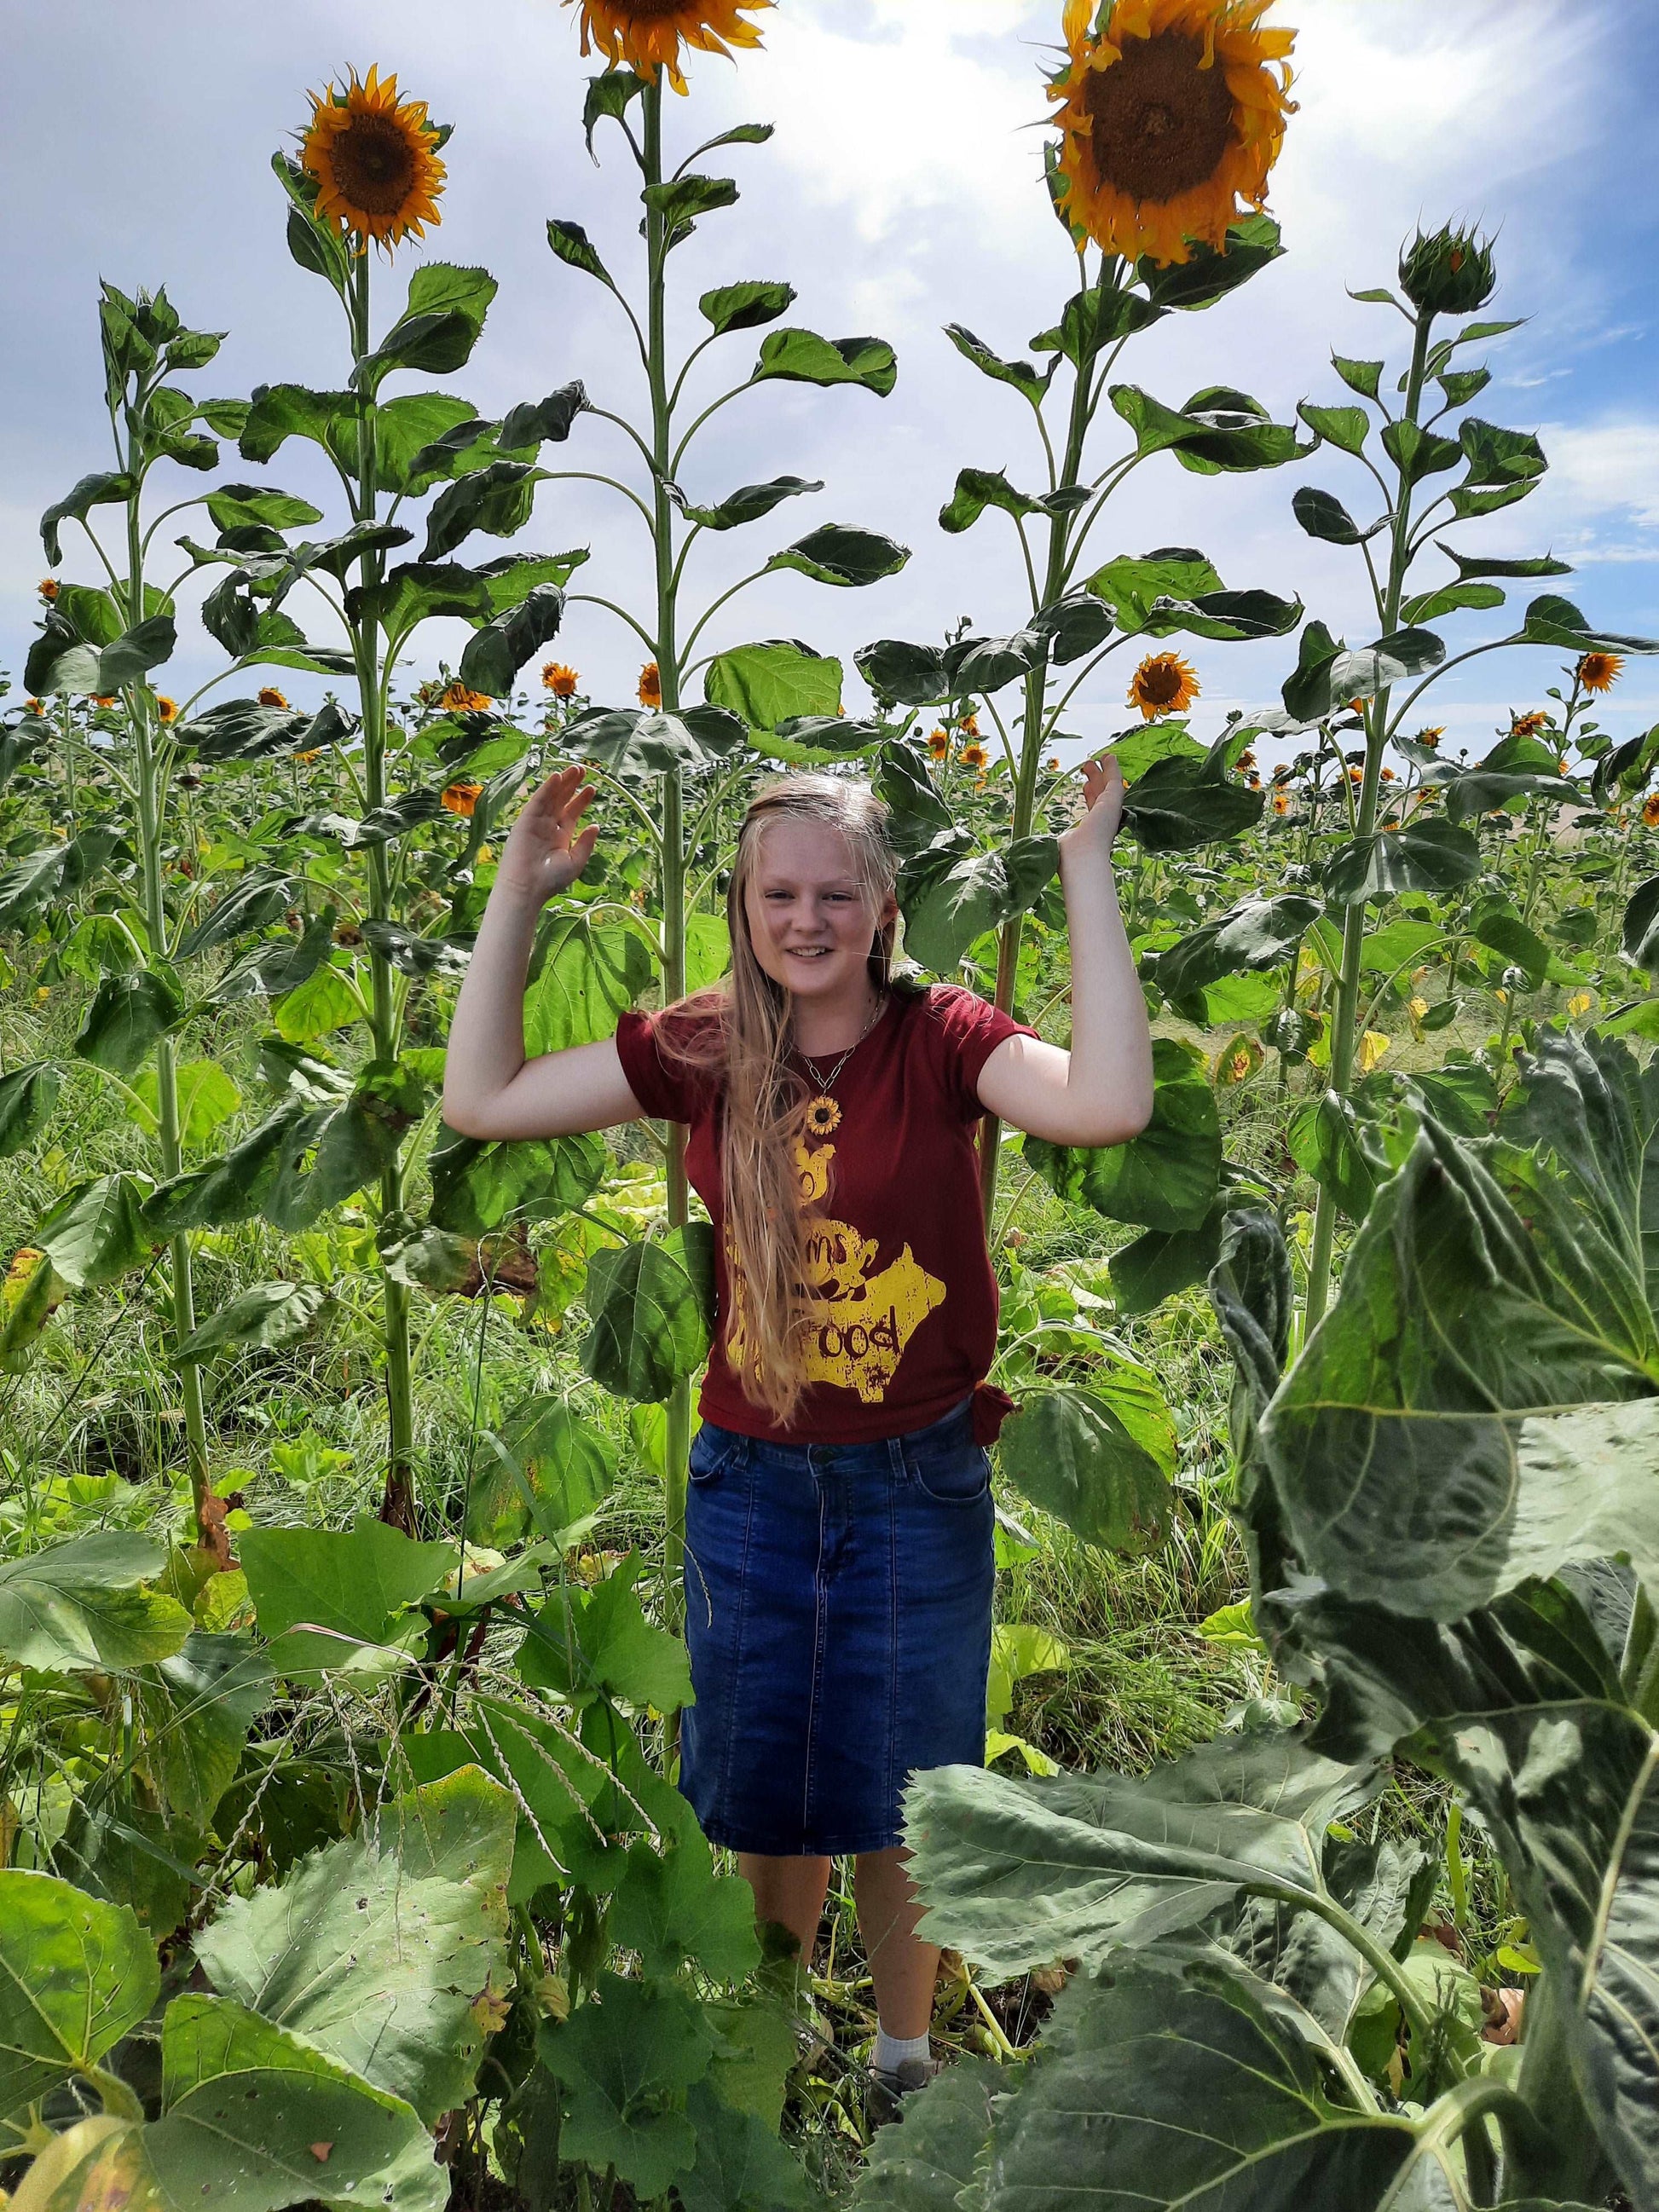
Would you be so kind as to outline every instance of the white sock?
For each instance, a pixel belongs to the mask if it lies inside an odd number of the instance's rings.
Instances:
[[[927,2060],[930,2055],[930,2039],[927,2033],[913,2039],[893,2038],[879,2027],[872,2067],[876,2073],[895,2074],[902,2064],[912,2060]]]

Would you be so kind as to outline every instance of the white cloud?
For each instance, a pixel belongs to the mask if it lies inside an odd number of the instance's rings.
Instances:
[[[1659,532],[1659,421],[1650,417],[1629,417],[1592,424],[1550,424],[1541,433],[1558,492],[1577,513],[1620,514],[1642,527]]]

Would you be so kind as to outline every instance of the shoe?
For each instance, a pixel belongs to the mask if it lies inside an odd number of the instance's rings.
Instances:
[[[897,2069],[876,2071],[872,2075],[866,2101],[867,2120],[872,2130],[902,2118],[905,2100],[927,2086],[941,2070],[939,2060],[918,2058],[906,2061]]]

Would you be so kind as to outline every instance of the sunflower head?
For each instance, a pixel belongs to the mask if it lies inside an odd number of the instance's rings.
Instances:
[[[258,696],[258,703],[262,707],[287,710],[290,705],[285,695],[276,686],[261,687]]]
[[[1282,817],[1288,813],[1291,803],[1289,793],[1281,788],[1273,793],[1272,800],[1273,811],[1276,816]]]
[[[1659,827],[1659,791],[1648,795],[1642,805],[1642,818],[1645,825],[1650,827]]]
[[[1127,696],[1128,703],[1137,708],[1147,721],[1185,712],[1200,693],[1201,688],[1193,668],[1177,653],[1165,652],[1148,655],[1139,663],[1131,679]]]
[[[567,700],[576,695],[580,680],[578,672],[574,668],[557,661],[550,661],[542,668],[541,678],[544,686],[556,698]]]
[[[842,1119],[842,1109],[837,1103],[826,1096],[818,1096],[809,1103],[805,1115],[805,1126],[809,1133],[819,1137],[829,1137],[838,1127]]]
[[[1611,689],[1622,672],[1623,656],[1607,652],[1595,651],[1583,654],[1576,665],[1575,679],[1581,688],[1590,692],[1604,692]]]
[[[1529,710],[1525,713],[1511,716],[1510,735],[1528,737],[1535,735],[1547,726],[1549,718],[1546,710]]]
[[[487,713],[494,703],[492,697],[472,690],[457,678],[447,685],[441,695],[440,703],[447,712],[453,714],[474,714]]]
[[[958,726],[960,735],[965,738],[976,738],[980,734],[976,713],[969,713],[962,718]]]
[[[169,725],[176,720],[179,711],[177,702],[171,698],[163,695],[157,695],[156,703],[159,718],[163,725]]]
[[[565,5],[580,5],[582,55],[596,48],[612,67],[627,67],[653,82],[659,68],[665,71],[675,91],[684,94],[688,89],[680,64],[682,44],[706,52],[728,55],[732,47],[754,47],[760,44],[760,29],[744,17],[774,4],[774,0],[565,0]]]
[[[315,211],[319,220],[335,222],[362,253],[372,240],[388,250],[410,236],[424,236],[423,225],[442,221],[437,206],[447,173],[437,151],[446,134],[429,121],[425,102],[398,100],[396,74],[382,79],[373,66],[361,82],[354,70],[343,92],[331,84],[320,94],[312,94],[313,116],[302,143],[301,166],[318,182]]]
[[[1048,87],[1063,137],[1054,160],[1054,191],[1061,217],[1109,252],[1166,264],[1187,261],[1196,242],[1221,251],[1242,203],[1260,209],[1293,105],[1288,98],[1293,31],[1260,27],[1271,0],[1066,0],[1063,23],[1069,59]]]
[[[950,740],[948,733],[941,727],[935,727],[931,732],[927,740],[927,745],[930,755],[936,760],[942,760],[947,756],[950,750]]]
[[[313,764],[321,757],[320,749],[299,750],[290,757],[296,764],[306,765]]]
[[[45,702],[38,697],[30,696],[25,699],[25,712],[38,718],[44,715],[46,711]]]
[[[446,787],[441,793],[441,803],[445,809],[462,817],[471,817],[482,791],[482,786],[476,781],[459,781]]]
[[[1416,733],[1414,742],[1431,750],[1437,748],[1444,733],[1443,726],[1425,727]]]
[[[1419,232],[1401,254],[1398,279],[1408,299],[1423,313],[1468,314],[1489,300],[1497,281],[1490,243],[1474,233],[1447,227],[1428,235]]]
[[[1352,784],[1358,786],[1363,782],[1364,772],[1359,766],[1350,766],[1347,769],[1348,779]]]
[[[983,771],[987,765],[988,755],[985,747],[976,739],[973,739],[961,746],[959,756],[960,762],[963,766],[977,771]]]
[[[50,576],[41,580],[38,586],[39,595],[48,603],[57,600],[61,587],[58,579]]]
[[[637,695],[640,705],[653,711],[659,709],[662,703],[661,679],[658,665],[653,659],[642,666],[638,681]]]
[[[95,709],[112,709],[118,704],[118,695],[94,695],[91,702]]]

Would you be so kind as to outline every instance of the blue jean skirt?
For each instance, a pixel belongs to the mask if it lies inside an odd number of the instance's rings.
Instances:
[[[685,1580],[687,1632],[696,1702],[682,1717],[680,1786],[711,1841],[730,1849],[775,1856],[856,1854],[902,1843],[902,1794],[913,1772],[949,1764],[983,1764],[994,1559],[988,1457],[974,1439],[968,1402],[939,1420],[910,1434],[872,1443],[777,1446],[704,1423],[690,1449]]]

